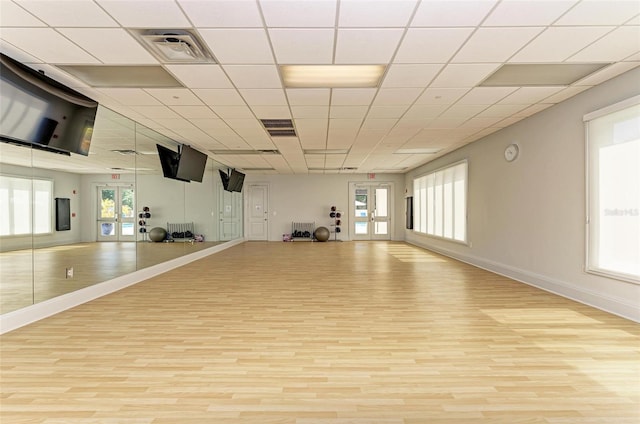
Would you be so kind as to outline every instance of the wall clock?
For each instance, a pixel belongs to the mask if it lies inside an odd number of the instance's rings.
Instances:
[[[507,146],[504,152],[505,159],[509,162],[513,161],[517,158],[519,153],[519,149],[518,145],[514,144],[510,144],[512,145]]]

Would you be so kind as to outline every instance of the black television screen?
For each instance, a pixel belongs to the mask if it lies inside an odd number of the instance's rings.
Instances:
[[[39,148],[57,153],[88,155],[94,126],[98,103],[91,99],[12,59],[4,54],[0,54],[0,135],[0,141]]]
[[[172,150],[161,145],[157,144],[156,146],[158,151],[160,161],[164,177],[177,180],[189,182],[190,181],[186,179],[178,178],[176,174],[178,169],[180,154]]]
[[[241,192],[242,190],[245,174],[239,172],[232,168],[229,178],[228,189],[230,191]]]
[[[224,190],[229,191],[229,175],[224,171],[220,169],[219,172],[223,187]]]
[[[179,155],[179,160],[176,173],[175,175],[177,179],[202,182],[207,160],[207,155],[189,146],[183,145]]]

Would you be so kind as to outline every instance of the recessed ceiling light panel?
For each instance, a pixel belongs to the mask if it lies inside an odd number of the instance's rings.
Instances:
[[[562,63],[560,64],[506,64],[501,67],[479,85],[482,86],[496,87],[531,86],[563,86],[570,85],[603,68],[610,63],[588,63],[584,64],[574,63]]]
[[[377,87],[385,70],[385,65],[281,65],[280,69],[283,77],[284,83],[287,88],[366,88]]]

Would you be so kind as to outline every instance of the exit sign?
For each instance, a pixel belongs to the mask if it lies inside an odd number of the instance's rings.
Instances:
[[[114,180],[119,180],[120,178],[120,174],[111,174],[111,179]]]

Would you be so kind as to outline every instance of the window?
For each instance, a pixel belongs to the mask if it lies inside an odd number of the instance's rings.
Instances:
[[[584,117],[587,133],[587,203],[588,229],[587,267],[590,271],[640,283],[640,95],[626,101],[589,114]]]
[[[0,176],[0,236],[40,234],[52,233],[52,204],[53,182],[49,180],[32,179],[16,177]]]
[[[467,174],[467,162],[464,161],[415,179],[414,180],[414,231],[453,240],[466,242],[466,196]]]

